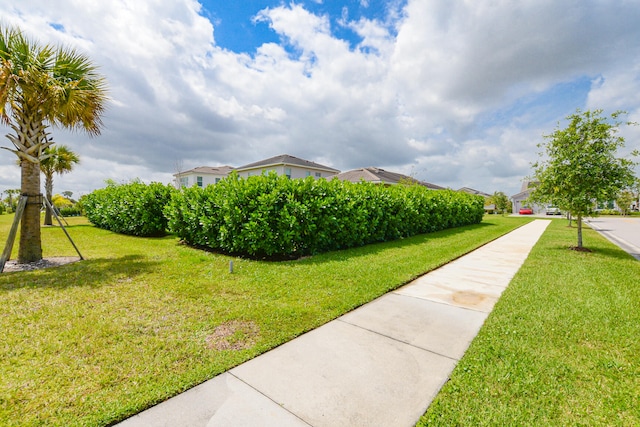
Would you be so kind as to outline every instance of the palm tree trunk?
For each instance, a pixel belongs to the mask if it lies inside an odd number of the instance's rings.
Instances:
[[[53,178],[53,174],[49,175],[45,173],[45,186],[46,196],[50,204],[52,204]],[[52,226],[52,213],[50,208],[49,210],[49,205],[46,205],[44,225]]]
[[[42,203],[40,189],[40,165],[23,159],[21,163],[21,184],[22,194],[28,196],[27,204],[25,208],[21,222],[21,233],[18,256],[18,263],[24,263],[35,262],[42,259],[41,235],[40,222],[40,213]]]

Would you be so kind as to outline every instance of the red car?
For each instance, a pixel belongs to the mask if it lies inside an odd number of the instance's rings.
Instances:
[[[531,208],[524,207],[520,209],[519,212],[520,215],[529,215],[533,214],[533,212]]]

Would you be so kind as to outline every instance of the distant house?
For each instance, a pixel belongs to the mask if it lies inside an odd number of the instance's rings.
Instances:
[[[387,171],[383,169],[374,167],[368,167],[348,171],[337,174],[333,178],[357,183],[362,181],[385,185],[394,185],[402,182],[419,184],[431,189],[438,190],[444,189],[444,187],[429,183],[417,180],[409,176],[398,173]]]
[[[191,187],[195,185],[199,187],[204,187],[210,184],[215,184],[225,177],[235,169],[230,166],[224,166],[214,167],[202,166],[186,171],[174,174],[174,185],[178,188]]]
[[[484,207],[485,213],[495,213],[496,207],[494,203],[489,204],[487,203],[493,195],[471,188],[467,187],[463,187],[457,190],[459,192],[463,192],[474,195],[479,195],[485,198],[485,203]]]
[[[293,179],[311,176],[316,179],[331,177],[341,172],[339,170],[310,161],[284,154],[245,165],[235,169],[240,177],[245,177],[259,175],[273,171],[280,175],[284,175]]]
[[[481,191],[480,190],[476,190],[472,188],[467,187],[463,187],[457,190],[459,192],[463,192],[474,195],[480,195],[486,198],[492,197],[492,195]]]
[[[517,214],[521,208],[526,207],[531,208],[534,214],[540,213],[544,213],[546,207],[535,204],[530,204],[525,201],[530,195],[533,188],[537,185],[538,181],[523,181],[521,191],[515,195],[511,196],[512,204],[512,213]]]

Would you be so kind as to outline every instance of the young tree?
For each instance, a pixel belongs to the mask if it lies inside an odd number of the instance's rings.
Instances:
[[[631,205],[635,202],[635,195],[632,191],[627,189],[619,193],[616,199],[616,202],[620,210],[623,215],[627,215],[631,209]]]
[[[77,202],[74,198],[73,200],[73,192],[68,190],[62,192],[62,195],[66,198],[73,204],[74,204]]]
[[[72,171],[74,165],[79,163],[79,158],[77,154],[72,151],[65,145],[60,146],[51,146],[45,149],[43,158],[40,163],[40,168],[45,177],[45,189],[47,199],[51,202],[53,194],[53,173],[62,174]],[[44,225],[52,225],[52,213],[47,205],[45,214]]]
[[[567,116],[568,126],[563,129],[557,128],[551,135],[545,135],[546,142],[538,145],[545,150],[539,155],[546,158],[533,164],[534,170],[534,179],[541,183],[533,190],[530,201],[542,203],[551,203],[568,212],[576,219],[578,232],[577,249],[583,249],[582,232],[582,218],[594,212],[595,203],[614,200],[621,189],[631,186],[635,181],[633,169],[636,163],[628,159],[616,157],[617,150],[624,146],[624,138],[616,134],[623,123],[618,118],[624,112],[614,112],[609,120],[601,116],[603,110],[587,111],[583,112],[579,110],[574,114]]]
[[[41,195],[40,188],[40,162],[46,158],[45,149],[54,142],[48,137],[47,129],[50,125],[83,130],[90,135],[98,135],[102,124],[101,119],[107,101],[106,82],[88,58],[72,49],[39,44],[26,38],[19,29],[0,26],[0,117],[14,132],[6,136],[13,143],[14,149],[2,147],[16,154],[20,162],[21,172],[21,191],[28,199],[21,223],[18,263],[34,262],[42,259],[40,224]]]
[[[509,199],[507,195],[503,192],[499,191],[496,191],[492,197],[494,203],[497,210],[504,215],[504,214],[507,210],[509,205]]]
[[[7,203],[11,211],[15,211],[17,203],[15,197],[19,195],[20,193],[20,189],[8,189],[3,192],[8,195],[7,196]]]

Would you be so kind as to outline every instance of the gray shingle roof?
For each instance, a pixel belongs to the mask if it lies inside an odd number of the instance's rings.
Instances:
[[[223,166],[213,167],[205,166],[201,166],[190,170],[178,172],[172,176],[182,175],[190,173],[206,173],[223,175],[227,175],[235,169],[230,166]]]
[[[469,194],[478,195],[480,195],[484,197],[490,197],[493,195],[484,192],[467,187],[463,187],[457,190],[457,191],[461,192],[465,192]]]
[[[310,161],[298,158],[287,154],[283,154],[242,166],[235,169],[239,171],[256,168],[263,167],[281,165],[292,165],[306,168],[323,170],[328,172],[339,173],[340,171],[336,169]]]
[[[417,180],[409,176],[398,173],[387,171],[383,169],[374,167],[368,167],[347,171],[336,175],[335,178],[356,183],[362,181],[385,184],[396,184],[402,180],[407,181],[414,182],[432,189],[444,189],[444,187],[429,183]]]

